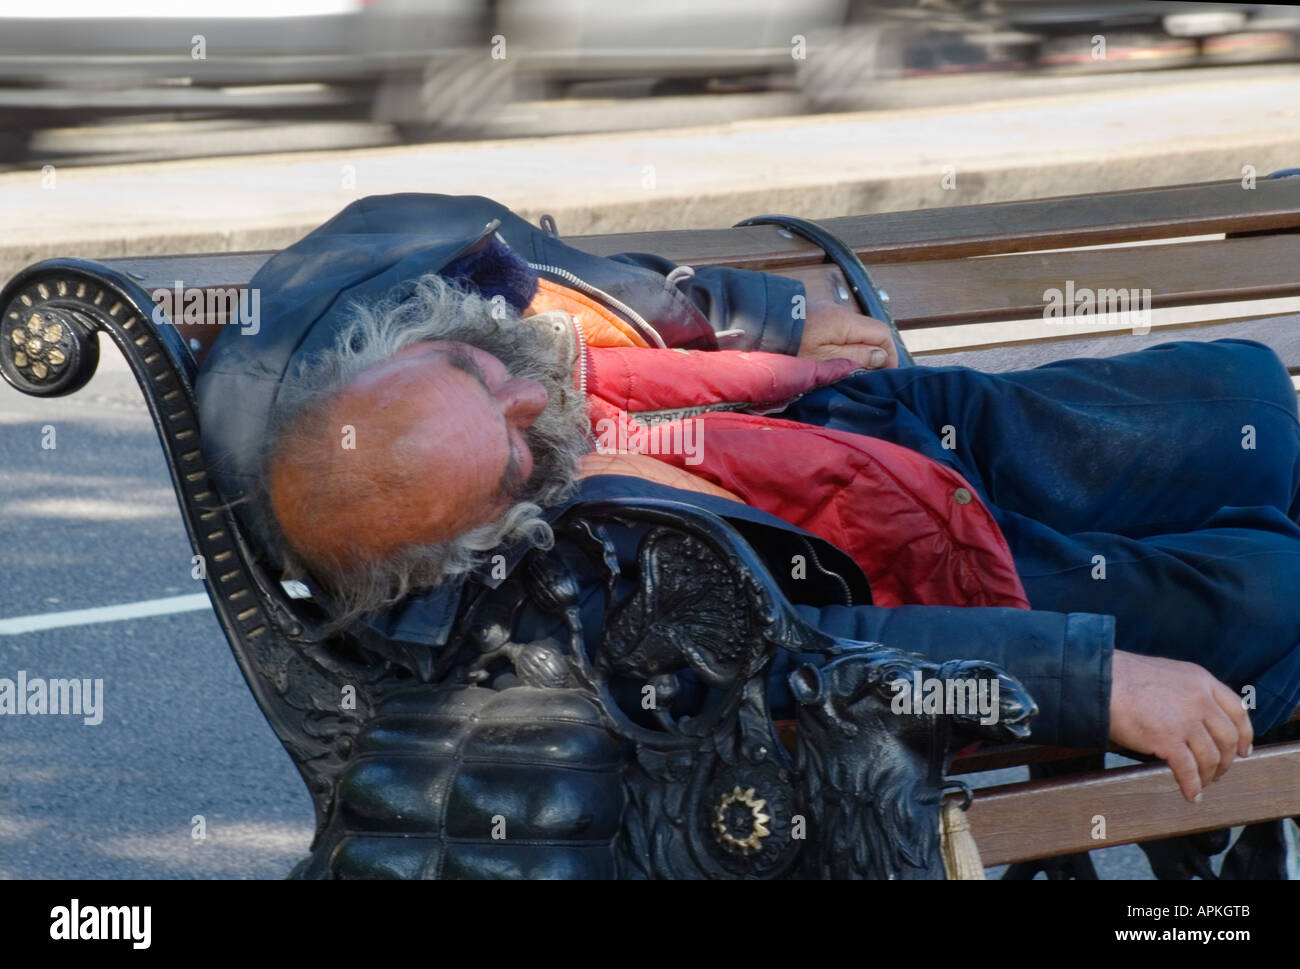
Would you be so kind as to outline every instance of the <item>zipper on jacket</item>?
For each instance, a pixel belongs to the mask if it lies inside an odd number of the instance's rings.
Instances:
[[[588,369],[588,354],[586,338],[575,316],[567,314],[576,338],[578,361],[578,379],[580,398],[585,403],[587,399]],[[585,429],[586,437],[594,450],[599,450],[599,443],[591,430],[590,421],[586,421]]]
[[[528,262],[529,267],[536,271],[556,276],[575,288],[587,294],[603,301],[612,308],[628,318],[643,337],[654,346],[664,349],[668,347],[663,339],[647,320],[629,307],[609,294],[591,285],[570,271],[555,266]]]
[[[814,565],[822,574],[833,578],[839,585],[844,597],[846,606],[854,606],[851,590],[846,579],[838,573],[827,569],[822,565],[811,542],[805,536],[797,536],[804,545]]]
[[[571,325],[573,326],[577,342],[579,362],[579,391],[583,400],[587,398],[587,378],[588,368],[586,339],[581,327],[575,318],[570,316]]]

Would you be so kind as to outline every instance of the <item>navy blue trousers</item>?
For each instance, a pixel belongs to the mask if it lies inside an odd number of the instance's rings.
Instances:
[[[1259,733],[1287,719],[1300,703],[1300,431],[1295,391],[1283,364],[1269,348],[1249,341],[1175,342],[1107,359],[1067,360],[1020,372],[989,374],[960,367],[918,368],[858,373],[796,401],[781,417],[876,436],[921,452],[963,473],[990,508],[1005,534],[1033,609],[1110,614],[1116,618],[1116,649],[1195,662],[1235,689],[1254,688],[1254,726]]]

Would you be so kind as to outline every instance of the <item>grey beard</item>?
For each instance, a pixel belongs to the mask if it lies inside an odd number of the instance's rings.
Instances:
[[[537,380],[549,395],[547,407],[535,422],[522,433],[534,459],[534,469],[518,499],[550,508],[569,495],[576,485],[578,461],[583,454],[591,450],[586,403],[574,385],[573,376],[577,347],[568,315],[554,311],[519,320],[520,329],[530,333],[530,339],[519,339],[519,332],[500,340],[495,334],[468,333],[452,339],[472,345],[493,355],[503,363],[512,376]]]

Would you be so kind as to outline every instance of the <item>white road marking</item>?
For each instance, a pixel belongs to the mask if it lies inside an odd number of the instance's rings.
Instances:
[[[149,617],[201,610],[210,608],[210,601],[207,593],[197,593],[100,607],[22,616],[0,619],[0,635],[14,635],[55,628]]]

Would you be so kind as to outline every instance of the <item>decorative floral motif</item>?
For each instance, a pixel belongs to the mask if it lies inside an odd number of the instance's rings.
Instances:
[[[767,804],[766,799],[757,798],[754,787],[743,790],[738,785],[718,802],[713,827],[720,844],[728,850],[744,855],[763,849],[762,839],[771,836],[767,825],[772,819],[764,810]]]
[[[49,311],[39,312],[34,311],[11,328],[4,343],[4,351],[8,353],[11,364],[25,378],[37,384],[55,379],[61,374],[71,356],[74,337],[71,327]]]

